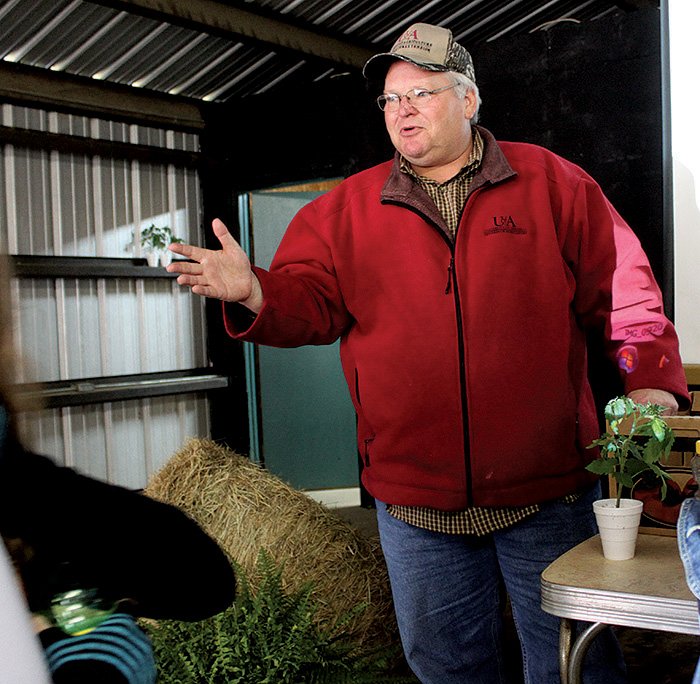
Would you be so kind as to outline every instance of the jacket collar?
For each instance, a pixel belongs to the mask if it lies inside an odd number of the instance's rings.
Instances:
[[[430,216],[435,212],[434,205],[425,192],[416,185],[409,175],[400,172],[400,154],[396,152],[390,173],[383,187],[381,195],[381,201],[408,203]],[[477,126],[484,143],[484,149],[481,167],[472,182],[472,190],[487,184],[495,184],[517,174],[510,165],[494,137],[487,129]]]

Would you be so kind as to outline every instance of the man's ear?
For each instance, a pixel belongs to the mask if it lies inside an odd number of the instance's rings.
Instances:
[[[474,116],[476,111],[477,105],[477,100],[474,91],[468,90],[465,96],[465,118],[470,121]]]

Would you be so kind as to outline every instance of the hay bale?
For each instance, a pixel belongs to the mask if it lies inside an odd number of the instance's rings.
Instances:
[[[296,591],[310,581],[313,585],[313,597],[319,604],[318,620],[333,622],[364,601],[368,607],[352,619],[346,627],[357,641],[370,647],[397,648],[398,636],[388,578],[378,539],[367,539],[328,509],[244,457],[210,440],[192,439],[151,479],[145,491],[148,496],[178,506],[196,520],[246,572],[255,587],[254,569],[260,549],[264,548],[275,562],[283,566],[283,583],[290,591]]]

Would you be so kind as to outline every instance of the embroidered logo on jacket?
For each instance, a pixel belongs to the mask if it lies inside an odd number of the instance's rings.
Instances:
[[[491,235],[500,233],[519,234],[527,234],[527,230],[518,226],[511,215],[504,216],[502,215],[492,217],[493,225],[485,229],[484,230],[484,235]]]

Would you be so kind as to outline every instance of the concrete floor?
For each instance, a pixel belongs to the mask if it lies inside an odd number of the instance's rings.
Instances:
[[[375,510],[373,509],[356,506],[357,507],[339,508],[332,509],[337,515],[357,529],[358,531],[367,536],[377,536],[377,527]]]
[[[624,653],[628,669],[629,684],[691,684],[696,664],[700,655],[700,637],[673,634],[659,631],[624,628],[615,628]],[[369,535],[377,535],[376,515],[374,510],[360,507],[334,509],[340,517],[364,534]],[[508,644],[509,648],[518,650],[511,626],[510,634],[514,643]]]

